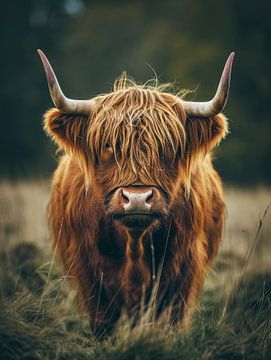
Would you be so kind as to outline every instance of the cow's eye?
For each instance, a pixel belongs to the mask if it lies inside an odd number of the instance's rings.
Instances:
[[[106,161],[110,159],[112,157],[113,153],[112,147],[111,147],[110,143],[105,143],[103,152],[102,153],[102,161]]]

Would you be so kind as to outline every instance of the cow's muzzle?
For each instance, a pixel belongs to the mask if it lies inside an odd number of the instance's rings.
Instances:
[[[164,193],[159,188],[152,186],[131,186],[127,187],[121,187],[115,190],[108,203],[108,209],[114,220],[120,221],[129,228],[140,227],[145,228],[152,224],[156,220],[158,220],[165,215],[166,211],[167,199]]]

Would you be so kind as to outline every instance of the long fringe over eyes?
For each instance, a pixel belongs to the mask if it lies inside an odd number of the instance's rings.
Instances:
[[[134,176],[140,175],[141,179],[147,183],[151,181],[149,177],[150,171],[157,180],[163,176],[163,184],[167,176],[161,166],[161,159],[171,159],[172,163],[174,162],[176,155],[183,156],[186,141],[185,128],[184,130],[185,115],[180,102],[177,97],[168,93],[161,93],[166,87],[152,86],[149,83],[144,85],[137,85],[124,74],[114,84],[113,92],[96,98],[96,105],[92,112],[90,120],[91,125],[88,130],[87,137],[87,141],[89,145],[91,158],[101,160],[106,146],[110,146],[119,167],[128,167],[133,172]]]

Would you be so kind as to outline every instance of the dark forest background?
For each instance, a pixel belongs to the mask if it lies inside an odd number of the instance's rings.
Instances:
[[[75,98],[89,98],[101,92],[110,91],[114,79],[124,70],[138,81],[145,81],[154,76],[149,65],[156,71],[161,82],[175,82],[178,88],[198,88],[193,98],[197,100],[208,100],[214,93],[226,59],[231,51],[236,51],[230,97],[225,112],[230,120],[230,134],[217,151],[216,165],[226,182],[247,184],[271,183],[271,117],[269,107],[271,103],[271,2],[267,0],[228,1],[208,0],[170,0],[166,1],[158,0],[141,1],[93,0],[18,0],[1,2],[0,24],[1,30],[1,47],[0,66],[1,72],[0,167],[0,177],[48,176],[55,166],[54,149],[42,131],[42,114],[52,105],[42,67],[36,49],[41,48],[51,61],[66,95]]]

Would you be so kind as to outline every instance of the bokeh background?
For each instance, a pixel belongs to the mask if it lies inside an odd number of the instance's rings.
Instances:
[[[110,90],[115,78],[124,70],[138,81],[145,81],[154,76],[151,67],[155,70],[161,82],[174,82],[177,89],[188,88],[197,90],[189,99],[208,100],[214,93],[227,56],[232,51],[236,51],[230,96],[225,112],[230,120],[230,134],[218,150],[216,164],[226,183],[253,185],[258,184],[271,184],[271,113],[269,107],[271,103],[271,24],[270,20],[271,2],[267,0],[228,1],[206,0],[169,0],[127,1],[109,0],[15,0],[1,2],[1,54],[0,58],[1,80],[0,95],[1,107],[0,136],[0,174],[2,178],[49,176],[56,165],[54,149],[44,134],[42,128],[42,114],[52,105],[42,67],[36,49],[41,48],[48,56],[56,72],[65,93],[72,98],[89,98],[99,93]]]
[[[0,69],[1,75],[0,98],[1,105],[0,130],[0,357],[7,360],[36,359],[93,359],[98,360],[167,359],[270,359],[271,349],[271,183],[271,48],[271,0],[141,0],[3,0],[0,7]],[[110,90],[116,77],[124,70],[138,81],[145,82],[156,74],[161,82],[173,82],[176,89],[196,89],[187,99],[207,100],[214,95],[225,61],[232,50],[236,52],[229,100],[225,112],[229,119],[230,133],[215,152],[215,165],[225,182],[225,198],[227,209],[226,225],[219,254],[208,274],[199,304],[199,310],[194,316],[190,331],[184,333],[180,325],[173,328],[167,323],[158,324],[146,315],[135,328],[125,317],[108,343],[97,342],[90,330],[87,316],[77,311],[75,292],[55,260],[47,224],[47,205],[49,201],[51,175],[57,164],[56,148],[45,135],[42,128],[42,114],[52,106],[43,69],[37,51],[39,47],[45,52],[52,64],[67,96],[85,99]]]

